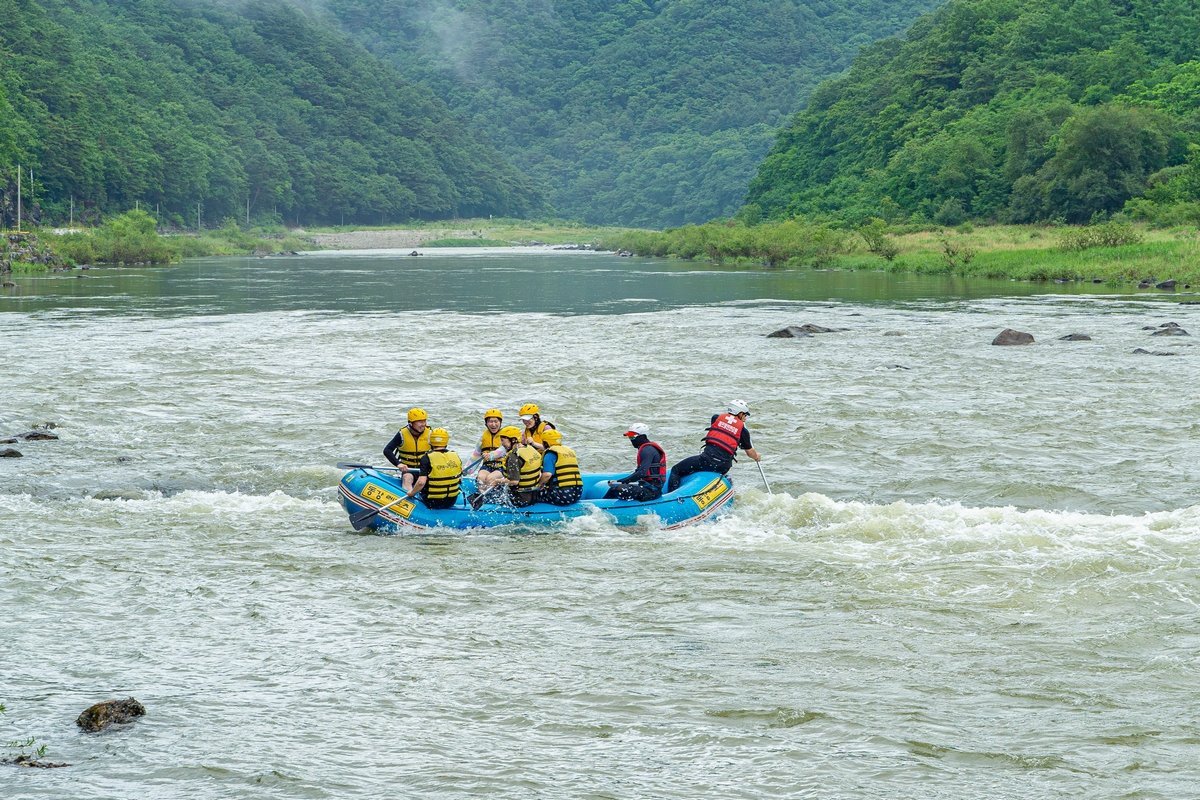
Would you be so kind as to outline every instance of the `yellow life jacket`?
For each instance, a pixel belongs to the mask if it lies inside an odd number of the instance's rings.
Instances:
[[[449,498],[456,498],[460,492],[462,469],[462,463],[460,457],[455,452],[434,450],[426,454],[429,460],[431,469],[430,473],[427,477],[427,482],[422,492],[423,497],[428,500],[437,500]]]
[[[533,429],[526,428],[524,432],[529,435],[532,440],[532,442],[538,445],[544,445],[542,438],[542,433],[550,426],[544,421],[540,421]]]
[[[499,433],[493,434],[486,427],[481,437],[480,452],[485,455],[502,446]],[[503,459],[491,460],[484,459],[483,465],[489,468],[496,469],[502,469]]]
[[[583,486],[580,469],[575,451],[568,447],[561,445],[547,447],[548,452],[554,452],[557,456],[555,470],[551,479],[552,485],[557,488],[563,488]]]
[[[406,426],[401,430],[402,440],[400,445],[394,452],[400,462],[406,467],[415,469],[419,467],[421,456],[431,451],[430,436],[430,431],[428,427],[423,431],[419,437],[414,437],[411,426]]]
[[[515,452],[520,466],[518,484],[514,489],[518,492],[532,492],[536,487],[540,478],[542,462],[542,454],[530,445],[524,445],[517,448]]]

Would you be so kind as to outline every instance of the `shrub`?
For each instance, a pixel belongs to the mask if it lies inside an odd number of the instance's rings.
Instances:
[[[1102,224],[1069,230],[1060,237],[1060,248],[1065,251],[1076,252],[1096,247],[1113,247],[1141,243],[1143,236],[1126,222],[1110,222]]]

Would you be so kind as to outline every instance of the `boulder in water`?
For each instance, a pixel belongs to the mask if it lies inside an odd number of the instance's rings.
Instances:
[[[798,326],[789,326],[769,334],[767,338],[802,338],[817,334],[834,332],[838,329],[829,328],[809,323]]]
[[[766,338],[806,338],[812,335],[801,328],[797,326],[789,326],[768,334]]]
[[[22,453],[16,449],[10,448],[2,448],[0,451],[0,458],[17,458],[22,457]]]
[[[1032,344],[1036,341],[1033,336],[1028,333],[1006,328],[997,335],[990,344],[1000,346],[1011,346]]]
[[[1166,290],[1174,290],[1177,285],[1177,281],[1173,279],[1168,279],[1170,280],[1165,280],[1156,284],[1155,288]]]
[[[94,704],[80,714],[76,721],[77,725],[86,732],[96,732],[101,731],[114,724],[125,724],[130,722],[146,713],[144,706],[133,697],[122,700],[109,700]]]
[[[1058,338],[1061,341],[1091,341],[1092,337],[1085,334],[1073,333]]]

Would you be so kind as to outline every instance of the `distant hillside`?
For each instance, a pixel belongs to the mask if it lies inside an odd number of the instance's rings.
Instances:
[[[393,60],[404,74],[426,83],[544,187],[558,214],[591,222],[659,226],[702,221],[733,213],[741,204],[746,187],[779,128],[820,79],[844,69],[860,46],[903,29],[920,13],[940,4],[940,0],[745,0],[736,4],[695,0],[556,0],[326,0],[323,7],[370,49]]]
[[[852,219],[917,217],[951,223],[971,218],[1019,222],[1057,219],[1080,223],[1122,210],[1152,219],[1200,222],[1200,61],[1200,10],[1197,3],[1174,0],[956,0],[915,24],[906,36],[881,42],[864,51],[846,75],[823,84],[780,136],[750,187],[747,213],[779,217],[794,214],[830,214]]]
[[[0,0],[0,222],[12,225],[15,163],[33,170],[35,184],[24,189],[43,215],[65,220],[73,198],[76,216],[132,208],[159,208],[166,219],[194,225],[198,213],[207,225],[249,215],[305,223],[379,223],[404,219],[495,214],[521,215],[541,210],[542,202],[530,181],[465,126],[429,90],[402,79],[394,69],[326,25],[315,22],[288,3],[143,0]]]

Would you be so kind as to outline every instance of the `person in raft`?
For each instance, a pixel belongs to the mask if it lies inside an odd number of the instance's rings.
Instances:
[[[684,477],[697,472],[715,472],[723,475],[730,469],[739,446],[754,461],[759,462],[762,458],[752,445],[746,421],[750,414],[747,404],[741,400],[733,400],[728,405],[726,413],[713,415],[704,440],[704,448],[700,454],[682,460],[670,470],[667,486],[667,493],[676,490]]]
[[[473,454],[473,459],[482,459],[476,477],[477,485],[482,490],[503,481],[504,459],[508,451],[503,447],[499,433],[502,427],[503,415],[499,409],[492,408],[484,412],[483,417],[485,428],[480,441]]]
[[[649,440],[649,427],[642,423],[633,423],[624,434],[637,451],[635,470],[630,475],[615,481],[610,481],[610,487],[604,499],[614,499],[640,501],[654,500],[661,497],[667,473],[667,459],[664,449],[656,442]]]
[[[485,502],[521,507],[536,503],[536,489],[541,475],[542,455],[533,446],[520,444],[521,432],[516,426],[505,426],[499,432],[502,446],[506,451],[502,476],[498,481],[493,480],[489,488],[480,487],[480,491],[468,497],[471,507],[477,509]],[[495,489],[502,485],[506,490],[503,494]]]
[[[555,429],[554,425],[541,419],[539,405],[532,403],[527,403],[520,408],[519,415],[525,428],[522,433],[521,444],[532,446],[540,452],[544,452],[545,448],[543,435],[545,431]]]
[[[429,509],[443,509],[452,507],[458,499],[461,490],[462,464],[460,457],[455,452],[448,450],[449,434],[445,428],[436,428],[431,431],[428,438],[432,449],[419,459],[418,474],[411,488],[407,491],[406,496],[410,498],[419,492],[424,503]]]
[[[401,477],[403,487],[406,491],[412,488],[414,477],[419,467],[422,456],[431,450],[430,434],[427,428],[428,420],[427,414],[423,409],[414,407],[409,410],[407,416],[407,425],[399,430],[385,447],[383,453],[385,457],[393,466],[400,467],[404,470]]]
[[[545,448],[542,458],[540,478],[538,484],[537,501],[561,506],[570,505],[579,501],[581,497],[583,483],[577,457],[574,450],[562,444],[562,433],[550,427],[541,433]]]

